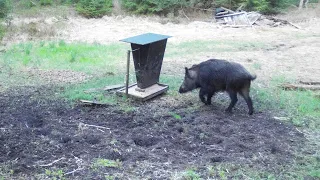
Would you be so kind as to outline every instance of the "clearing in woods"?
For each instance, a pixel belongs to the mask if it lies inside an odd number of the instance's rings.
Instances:
[[[212,22],[193,21],[176,24],[163,22],[158,18],[150,18],[123,16],[104,17],[100,19],[86,19],[75,16],[66,17],[54,16],[29,18],[15,17],[12,21],[12,27],[20,33],[8,33],[3,42],[7,51],[1,53],[0,76],[0,179],[48,178],[69,179],[225,179],[273,178],[280,179],[302,178],[313,179],[319,178],[319,144],[316,140],[319,135],[319,120],[314,121],[313,128],[293,126],[284,110],[286,101],[271,107],[261,103],[268,102],[269,95],[264,101],[260,90],[269,88],[274,77],[285,77],[290,80],[320,81],[320,64],[318,57],[320,53],[320,14],[314,13],[302,20],[285,17],[303,28],[299,29],[287,25],[278,27],[256,26],[252,28],[224,28]],[[103,93],[104,97],[113,96],[113,103],[101,106],[84,106],[76,102],[72,104],[61,96],[72,86],[99,77],[88,69],[77,67],[75,71],[57,65],[57,69],[38,64],[41,68],[27,65],[33,59],[23,59],[24,66],[18,70],[7,69],[9,52],[30,54],[34,53],[33,49],[39,41],[39,55],[43,52],[41,47],[55,48],[76,42],[84,42],[97,44],[101,47],[118,44],[123,55],[111,57],[120,59],[113,65],[123,71],[128,44],[123,44],[118,40],[147,32],[163,34],[174,36],[168,42],[162,70],[162,81],[170,85],[169,93],[147,102],[126,101],[115,97],[112,91]],[[181,95],[177,93],[179,84],[183,79],[184,68],[213,57],[225,59],[241,63],[252,72],[258,75],[258,79],[254,81],[252,95],[256,110],[253,116],[247,116],[247,107],[240,97],[233,114],[225,114],[224,110],[229,101],[228,96],[221,94],[217,95],[211,106],[202,105],[196,93]],[[108,77],[117,77],[117,69],[109,70],[99,69]],[[70,64],[78,58],[83,64],[87,60],[71,53]],[[29,51],[25,48],[30,41],[34,42]],[[60,40],[59,45],[49,44],[54,40]],[[118,82],[122,83],[124,77],[121,73]],[[108,62],[96,66],[108,67]],[[105,58],[103,53],[94,58]],[[22,76],[15,78],[20,72]],[[51,58],[47,56],[42,59]],[[309,119],[303,121],[308,123]]]

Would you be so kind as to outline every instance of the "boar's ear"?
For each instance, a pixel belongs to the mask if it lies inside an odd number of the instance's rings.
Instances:
[[[186,66],[185,69],[185,73],[188,78],[191,78],[189,72],[188,68]]]

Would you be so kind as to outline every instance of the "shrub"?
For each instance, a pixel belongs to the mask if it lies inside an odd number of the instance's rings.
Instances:
[[[9,0],[0,0],[0,18],[5,18],[8,14],[10,10]]]
[[[94,18],[101,17],[106,14],[111,12],[112,8],[112,0],[80,0],[77,4],[76,10],[82,15],[88,18]]]

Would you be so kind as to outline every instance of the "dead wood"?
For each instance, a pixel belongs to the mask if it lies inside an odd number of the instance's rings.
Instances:
[[[228,11],[232,13],[235,13],[235,11],[229,9],[224,7],[219,7],[222,9]]]
[[[280,19],[273,17],[268,17],[268,19],[276,22],[281,22],[283,24],[288,24],[298,29],[301,29],[301,27],[299,27],[299,26],[292,23],[286,20]]]
[[[310,85],[293,84],[292,84],[283,84],[279,86],[285,90],[307,90],[316,91],[320,90],[320,86]]]
[[[300,84],[311,85],[320,85],[320,82],[312,81],[301,81],[303,80],[299,81]]]
[[[107,86],[103,88],[94,88],[83,91],[86,93],[92,93],[102,91],[109,91],[119,89],[124,87],[124,85],[120,84],[116,84],[118,85],[113,85]]]
[[[81,103],[85,105],[96,106],[94,105],[105,106],[109,104],[105,103],[104,103],[97,101],[82,100],[79,100],[80,102]]]
[[[48,164],[42,165],[38,165],[41,167],[46,167],[51,166],[56,163],[60,161],[65,159],[63,156],[62,158],[55,160],[52,162]]]

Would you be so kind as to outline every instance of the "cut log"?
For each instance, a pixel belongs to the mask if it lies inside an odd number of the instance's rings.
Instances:
[[[229,9],[224,7],[219,7],[222,9],[226,11],[229,11],[231,13],[235,13],[235,11]]]
[[[125,86],[121,84],[116,84],[118,85],[113,85],[107,86],[104,88],[103,89],[104,91],[108,91],[122,88]]]
[[[318,91],[320,90],[320,86],[316,85],[309,85],[293,84],[283,84],[279,86],[285,90],[305,90]]]
[[[102,103],[98,101],[94,101],[84,100],[78,100],[84,105],[96,106],[95,105],[102,106],[109,105],[106,103]]]
[[[307,85],[320,85],[320,82],[312,81],[301,81],[303,80],[299,81],[299,83]]]

